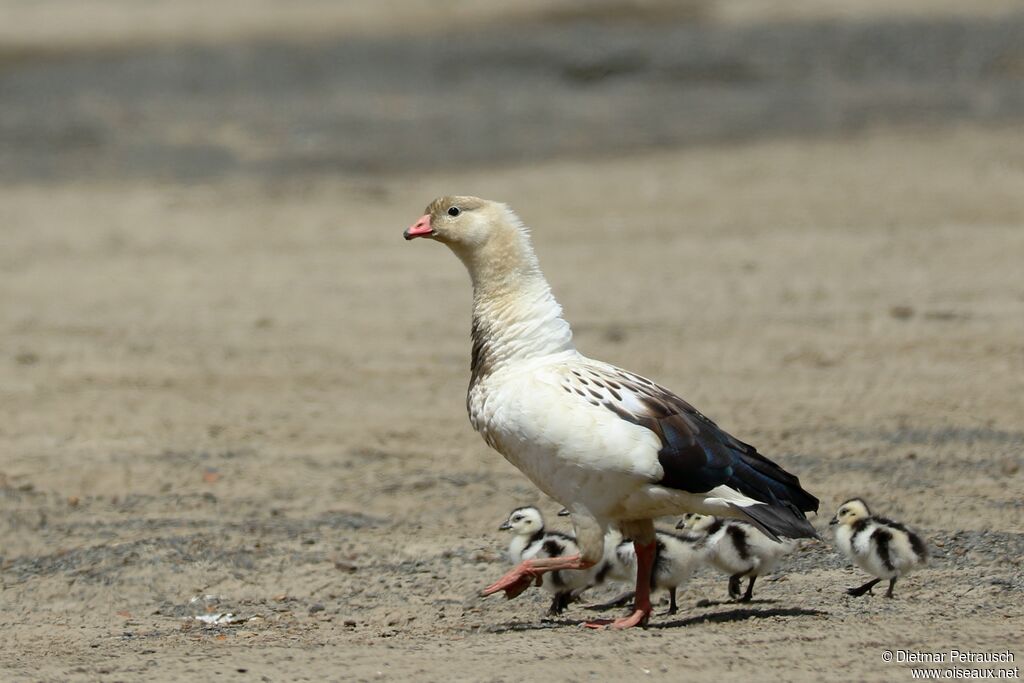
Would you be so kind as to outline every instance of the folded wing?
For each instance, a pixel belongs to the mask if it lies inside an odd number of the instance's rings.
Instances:
[[[624,420],[655,432],[661,443],[658,459],[664,473],[659,485],[692,493],[704,493],[721,486],[726,486],[763,505],[737,506],[753,523],[771,536],[805,537],[817,535],[803,513],[818,510],[819,501],[800,486],[799,479],[756,451],[754,447],[730,435],[684,400],[650,380],[606,364],[592,362],[574,366],[566,376],[566,381],[573,392],[611,411]]]

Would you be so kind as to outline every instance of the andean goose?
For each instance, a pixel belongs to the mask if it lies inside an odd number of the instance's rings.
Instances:
[[[542,513],[535,506],[523,506],[511,511],[499,530],[512,531],[513,537],[509,545],[509,556],[514,563],[540,558],[553,558],[579,554],[579,549],[573,537],[563,533],[546,529]],[[581,593],[598,582],[595,575],[602,569],[596,565],[588,570],[556,570],[543,577],[543,587],[554,595],[548,613],[557,616]]]
[[[797,543],[791,539],[772,540],[752,525],[739,520],[724,520],[712,516],[690,513],[676,526],[703,535],[709,564],[729,575],[729,596],[742,602],[748,602],[752,599],[754,583],[757,577],[765,575],[774,570],[782,556],[795,549]],[[741,580],[744,576],[749,579],[745,593],[741,593]]]
[[[656,545],[651,580],[651,590],[666,590],[669,595],[670,605],[667,614],[674,614],[678,611],[677,600],[677,589],[684,584],[707,559],[706,535],[687,532],[678,534],[656,529]],[[636,585],[637,563],[634,542],[630,539],[623,539],[621,532],[612,527],[605,533],[605,553],[603,561],[598,565],[599,571],[595,576],[595,585],[609,580]],[[632,590],[609,601],[589,608],[601,610],[625,604],[634,599],[636,593]],[[559,512],[560,517],[571,514],[566,508]]]
[[[898,578],[926,564],[928,560],[928,551],[925,543],[920,536],[903,525],[883,517],[872,515],[866,503],[861,498],[855,498],[842,503],[829,525],[838,525],[835,536],[838,547],[849,560],[875,578],[861,586],[847,590],[847,594],[859,597],[870,591],[881,579],[890,579],[886,597],[893,598],[893,589]]]
[[[723,430],[681,398],[648,379],[580,354],[573,345],[572,332],[540,269],[525,226],[507,205],[468,196],[438,197],[404,234],[405,239],[426,238],[446,244],[465,264],[473,285],[471,374],[467,402],[470,421],[486,442],[525,474],[539,489],[572,511],[579,555],[527,560],[481,592],[484,596],[503,590],[508,598],[517,596],[546,571],[590,568],[602,560],[604,532],[613,525],[634,541],[638,568],[635,608],[631,614],[610,624],[620,629],[646,623],[651,613],[649,580],[655,553],[654,517],[693,512],[745,518],[771,536],[804,537],[817,535],[803,512],[817,510],[819,500],[801,488],[797,478]]]
[[[674,614],[678,611],[677,600],[677,589],[688,581],[705,560],[707,552],[701,536],[688,534],[677,534],[656,530],[656,545],[652,571],[650,577],[650,590],[666,590],[669,595],[670,603],[667,614]],[[631,540],[616,538],[617,532],[613,531],[605,538],[605,543],[614,542],[613,553],[605,553],[610,568],[605,572],[608,579],[635,583],[637,579],[637,558],[635,545]]]

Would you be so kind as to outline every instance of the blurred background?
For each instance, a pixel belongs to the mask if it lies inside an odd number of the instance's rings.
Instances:
[[[936,541],[937,566],[880,620],[836,596],[853,579],[826,543],[808,547],[767,591],[783,611],[722,617],[722,603],[693,607],[697,598],[722,593],[716,577],[700,577],[686,609],[709,622],[685,629],[688,651],[723,653],[715,660],[687,660],[686,679],[721,681],[721,661],[745,681],[770,668],[820,681],[822,652],[846,680],[886,678],[862,648],[885,642],[934,651],[936,634],[958,634],[948,647],[1000,647],[1021,595],[1024,326],[1024,9],[1020,0],[517,0],[175,0],[0,0],[0,590],[4,680],[125,680],[155,666],[164,678],[193,672],[198,654],[282,681],[298,667],[313,679],[374,677],[384,637],[392,671],[559,677],[565,653],[604,658],[606,645],[566,629],[530,634],[545,606],[538,590],[510,602],[467,607],[463,598],[505,569],[498,526],[512,507],[536,502],[555,520],[556,507],[472,433],[465,416],[470,292],[463,266],[439,245],[400,237],[435,195],[473,194],[509,202],[532,229],[539,256],[583,352],[655,378],[788,469],[822,500],[822,523],[842,500],[857,494]],[[631,678],[651,665],[629,641],[602,662],[603,671]],[[206,610],[259,618],[241,625],[194,628],[189,619]]]
[[[114,0],[7,2],[0,5],[0,85],[2,96],[0,177],[6,180],[64,180],[86,175],[205,182],[240,176],[276,179],[328,174],[364,174],[629,153],[649,149],[777,136],[846,134],[879,124],[934,125],[960,121],[1006,123],[1024,115],[1024,23],[1018,2],[994,0],[976,3],[930,0],[843,3],[736,0],[560,0],[505,3],[462,0],[367,2],[241,0],[162,2]]]

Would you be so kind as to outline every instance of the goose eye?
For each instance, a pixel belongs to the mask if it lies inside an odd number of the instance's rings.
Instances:
[[[454,207],[454,206],[449,208],[447,212],[449,216],[455,217],[460,215],[461,211],[458,207]]]

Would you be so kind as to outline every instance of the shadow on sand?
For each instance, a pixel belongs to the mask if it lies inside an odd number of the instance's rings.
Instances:
[[[785,608],[775,607],[762,609],[747,606],[719,612],[692,616],[665,622],[653,621],[646,628],[668,629],[685,627],[705,623],[725,623],[756,619],[784,617],[827,616],[828,612],[814,609],[798,608]],[[587,620],[571,619],[544,619],[538,622],[508,622],[483,629],[487,633],[500,633],[547,630],[566,627],[582,627]]]
[[[818,616],[826,616],[828,612],[813,609],[797,608],[777,608],[759,609],[748,607],[689,617],[666,622],[659,622],[651,623],[648,628],[666,629],[684,627],[704,623],[724,623],[742,621],[749,619],[783,617]]]

